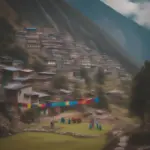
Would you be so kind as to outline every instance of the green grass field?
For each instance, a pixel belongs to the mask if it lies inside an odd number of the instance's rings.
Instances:
[[[17,135],[8,137],[6,138],[0,139],[0,150],[11,150],[9,149],[18,150],[59,150],[100,150],[104,145],[106,140],[104,139],[107,137],[103,136],[100,138],[94,138],[86,139],[76,138],[69,136],[52,134],[48,133],[22,133]]]
[[[112,126],[108,125],[102,125],[103,130],[101,131],[95,128],[91,130],[89,130],[88,126],[90,125],[87,123],[71,124],[66,124],[68,123],[63,124],[58,122],[59,123],[55,123],[56,128],[57,127],[61,127],[60,131],[67,132],[71,132],[84,134],[91,135],[102,135],[109,131],[110,129],[111,131]],[[37,125],[29,126],[31,128],[46,126],[49,126],[49,123],[47,122],[41,122],[41,123]]]
[[[58,123],[55,125],[62,127],[61,131],[65,131],[64,132],[66,131],[71,132],[84,134],[91,135],[103,135],[111,129],[111,126],[105,125],[101,126],[103,127],[103,130],[101,131],[97,129],[96,130],[96,126],[94,129],[90,130],[89,131],[88,124],[88,123],[73,124],[64,124]]]
[[[90,130],[88,128],[88,123],[74,124],[66,124],[56,123],[56,126],[62,127],[63,128],[59,130],[62,131],[67,131],[84,134],[91,135],[100,135],[100,137],[96,138],[85,139],[83,138],[75,138],[71,136],[61,135],[54,134],[48,133],[33,133],[27,132],[29,133],[23,133],[13,136],[5,138],[0,139],[0,150],[11,150],[9,149],[18,150],[50,150],[48,149],[57,150],[92,150],[100,150],[104,145],[106,141],[106,138],[105,133],[107,133],[111,128],[111,127],[107,125],[107,126],[104,125],[102,131],[95,129],[97,128]],[[34,128],[42,126],[47,126],[50,124],[47,122],[42,122],[36,126],[31,126],[31,128]]]

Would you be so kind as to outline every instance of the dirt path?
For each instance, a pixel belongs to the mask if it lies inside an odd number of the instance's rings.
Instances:
[[[58,120],[62,117],[68,118],[71,117],[83,117],[83,114],[79,112],[67,112],[69,113],[65,112],[67,113],[62,113],[54,117],[55,120]],[[43,117],[39,120],[44,121],[48,121],[53,117]]]

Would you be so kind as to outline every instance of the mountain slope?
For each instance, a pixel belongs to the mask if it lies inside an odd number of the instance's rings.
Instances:
[[[9,6],[5,0],[1,0],[0,3],[0,19],[1,17],[4,18],[9,21],[10,24],[17,28],[18,26],[16,22],[16,21],[18,17],[17,13]]]
[[[91,22],[88,18],[84,16],[79,12],[72,8],[72,7],[62,0],[24,0],[7,0],[8,4],[19,14],[20,14],[23,20],[29,20],[32,25],[43,26],[43,25],[47,25],[55,27],[57,30],[62,31],[67,31],[73,36],[75,40],[79,41],[83,41],[88,45],[92,47],[93,47],[91,43],[94,43],[99,50],[106,53],[111,56],[116,58],[117,59],[131,72],[135,72],[139,69],[138,68],[137,64],[125,53],[122,47],[112,38],[103,30],[101,30],[98,26]]]
[[[145,60],[150,59],[150,53],[149,49],[150,45],[149,38],[150,40],[150,30],[146,29],[145,28],[140,26],[131,20],[120,14],[99,0],[92,0],[94,1],[88,0],[81,0],[83,1],[77,0],[64,0],[67,2],[73,7],[77,9],[86,16],[96,23],[100,28],[104,30],[118,42],[124,49],[124,53],[126,53],[133,58],[135,62],[140,65],[143,64],[144,59]]]

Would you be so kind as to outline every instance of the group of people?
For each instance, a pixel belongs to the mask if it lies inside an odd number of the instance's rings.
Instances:
[[[60,122],[64,124],[66,121],[66,120],[63,116],[60,121]],[[68,120],[68,124],[71,124],[71,119],[69,118]]]
[[[89,129],[93,129],[95,126],[96,124],[96,128],[100,130],[102,130],[102,126],[101,125],[97,119],[92,118],[89,123]],[[55,125],[55,122],[53,118],[50,122],[50,128],[53,129],[54,129]],[[60,122],[64,124],[66,121],[66,120],[63,116],[60,120]],[[71,120],[69,117],[68,122],[68,124],[71,124]]]
[[[102,127],[98,120],[96,120],[93,118],[92,118],[89,123],[89,129],[93,129],[96,124],[96,128],[100,130],[102,130]]]

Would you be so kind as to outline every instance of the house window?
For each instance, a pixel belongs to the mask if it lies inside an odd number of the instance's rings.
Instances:
[[[29,95],[25,94],[24,93],[24,98],[27,99],[29,99]]]

